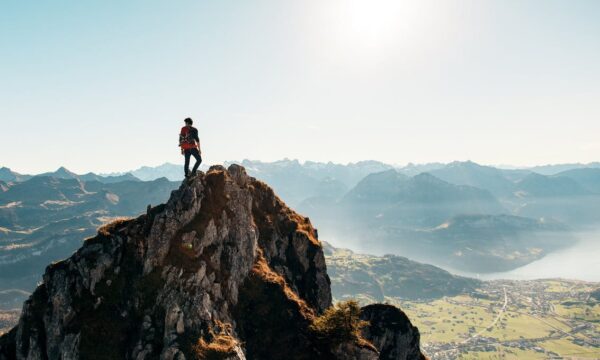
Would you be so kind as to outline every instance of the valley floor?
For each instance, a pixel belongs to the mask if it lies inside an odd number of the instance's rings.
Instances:
[[[598,284],[575,281],[558,280],[513,281],[498,280],[486,282],[476,293],[423,302],[413,301],[402,301],[392,298],[386,299],[391,303],[399,304],[421,331],[423,348],[432,360],[453,359],[543,359],[554,358],[577,359],[600,359],[600,302],[590,299],[590,292],[597,288]]]

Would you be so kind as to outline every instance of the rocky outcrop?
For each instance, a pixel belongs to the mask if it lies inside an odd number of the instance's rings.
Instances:
[[[0,338],[0,359],[183,359],[206,358],[235,359],[376,359],[379,355],[373,346],[351,341],[338,343],[317,338],[309,329],[314,318],[331,306],[331,292],[322,247],[309,220],[291,210],[263,183],[247,175],[242,167],[233,164],[227,169],[217,166],[183,183],[166,204],[148,209],[147,213],[135,219],[116,221],[102,228],[68,259],[51,265],[46,270],[43,281],[24,305],[18,326]],[[419,359],[413,349],[393,351],[394,344],[415,346],[418,353],[418,331],[405,319],[410,328],[399,327],[385,322],[379,312],[366,307],[364,315],[374,320],[366,333],[377,349],[389,359]]]
[[[373,304],[361,308],[361,319],[366,321],[370,324],[363,329],[363,337],[373,343],[380,353],[379,359],[384,360],[409,359],[426,359],[422,354],[420,350],[420,335],[418,329],[412,325],[406,314],[399,309],[391,305],[383,304]]]

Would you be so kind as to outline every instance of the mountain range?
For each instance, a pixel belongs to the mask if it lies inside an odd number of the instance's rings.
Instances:
[[[496,198],[490,190],[462,184],[458,185],[444,181],[428,173],[423,173],[410,177],[395,170],[389,170],[369,175],[338,201],[314,198],[304,201],[298,208],[312,217],[322,233],[343,240],[352,247],[379,253],[397,253],[423,261],[467,271],[482,272],[506,271],[538,259],[551,251],[568,245],[574,241],[568,225],[551,217],[529,217],[510,215],[507,198]],[[540,188],[527,188],[539,203],[539,196],[548,192],[548,185],[542,181]],[[531,212],[531,204],[522,204],[521,212]],[[588,193],[590,203],[597,197]],[[558,208],[544,209],[545,214]],[[551,177],[550,182],[560,182]],[[530,178],[530,173],[522,182]],[[563,209],[565,213],[573,209]],[[575,202],[572,197],[566,198]]]
[[[75,174],[64,167],[60,167],[56,171],[43,173],[35,175],[38,177],[52,177],[62,179],[77,179],[83,181],[97,181],[103,183],[109,183],[125,181],[137,181],[141,180],[130,173],[126,173],[115,175],[109,175],[105,176],[96,174],[91,172],[81,175]],[[24,175],[13,171],[5,166],[0,169],[0,181],[7,183],[16,183],[25,181],[31,179],[34,175]],[[159,178],[157,177],[152,179]]]
[[[237,360],[264,359],[285,359],[425,360],[420,348],[420,332],[399,308],[385,304],[372,304],[361,308],[354,302],[333,305],[323,248],[309,220],[286,206],[265,183],[248,176],[240,165],[232,165],[227,169],[218,165],[183,182],[166,203],[148,208],[145,214],[133,219],[120,219],[103,226],[68,258],[48,266],[41,282],[24,304],[18,324],[10,331],[0,336],[0,359],[221,359]]]
[[[47,264],[67,257],[81,245],[81,239],[91,236],[103,224],[116,218],[133,216],[144,212],[148,205],[162,203],[180,183],[161,178],[152,181],[130,180],[128,176],[119,181],[100,182],[91,176],[80,176],[63,168],[55,172],[32,176],[21,182],[11,182],[6,191],[0,194],[0,290],[4,295],[0,300],[0,309],[11,310],[20,304],[39,281],[40,275]],[[455,279],[443,270],[399,257],[393,259],[392,267],[403,265],[402,271],[413,271],[412,281],[415,285],[404,288],[403,295],[411,299],[452,294],[454,289],[464,286],[454,283]],[[333,274],[343,274],[339,263]],[[338,283],[334,283],[333,290],[338,293]],[[439,278],[439,282],[431,282],[433,277]],[[328,245],[326,254],[334,248]],[[373,273],[381,272],[377,266]],[[423,270],[415,271],[420,265]],[[118,179],[114,175],[110,180]]]
[[[529,169],[507,169],[480,165],[469,161],[444,164],[411,164],[401,168],[375,161],[368,161],[345,165],[330,163],[304,162],[286,159],[270,163],[246,160],[242,162],[249,174],[270,183],[281,198],[310,217],[323,235],[335,245],[357,249],[374,254],[393,253],[436,265],[476,272],[504,271],[526,264],[575,241],[578,230],[596,226],[600,223],[600,170],[595,163],[587,167],[575,164],[545,168],[546,176]],[[154,177],[159,174],[180,177],[182,166],[166,164],[156,168],[144,167],[129,173],[99,175],[91,173],[79,175],[64,168],[35,176],[19,174],[5,168],[0,169],[0,268],[5,288],[11,288],[12,284],[27,283],[29,288],[35,283],[44,263],[65,257],[77,247],[79,235],[87,236],[109,218],[141,214],[148,204],[161,203],[179,183]]]
[[[0,193],[0,285],[0,291],[15,288],[30,291],[37,282],[46,264],[66,257],[81,245],[81,239],[91,235],[105,222],[116,217],[136,215],[144,211],[149,204],[157,204],[165,201],[171,191],[180,185],[163,178],[146,182],[126,177],[121,182],[112,177],[105,183],[97,181],[95,176],[75,176],[67,171],[59,171],[58,174],[44,174],[32,177],[22,182],[10,183],[6,190]],[[95,180],[81,180],[85,178]]]
[[[574,167],[546,175],[527,169],[507,169],[484,166],[471,162],[418,165],[400,168],[377,162],[365,162],[349,165],[314,163],[283,160],[273,163],[245,162],[249,174],[275,183],[277,195],[311,218],[319,230],[319,236],[332,242],[323,246],[334,300],[343,300],[358,296],[363,303],[382,302],[388,298],[424,301],[476,291],[481,281],[451,274],[437,266],[474,272],[504,271],[529,263],[551,252],[574,243],[578,230],[597,226],[600,221],[600,169],[593,167]],[[152,212],[150,205],[163,203],[181,182],[152,177],[153,168],[147,168],[143,179],[132,173],[101,175],[91,173],[79,175],[64,168],[38,175],[22,175],[2,167],[0,182],[0,306],[12,325],[19,305],[36,286],[46,265],[68,257],[101,227],[112,220]],[[362,251],[351,251],[340,247],[351,247]]]

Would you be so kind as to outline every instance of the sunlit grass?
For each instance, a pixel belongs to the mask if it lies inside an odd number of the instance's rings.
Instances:
[[[596,359],[600,358],[600,349],[596,348],[597,349],[582,346],[575,344],[569,339],[558,339],[556,340],[551,340],[540,343],[540,347],[541,346],[548,351],[551,351],[565,357],[570,356],[575,356],[579,358],[583,358]]]

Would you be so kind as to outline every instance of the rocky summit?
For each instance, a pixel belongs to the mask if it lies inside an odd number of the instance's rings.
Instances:
[[[147,213],[134,219],[123,219],[101,227],[96,236],[85,240],[84,245],[69,258],[47,266],[42,282],[24,304],[18,325],[0,338],[0,359],[326,359],[423,359],[419,346],[419,333],[402,311],[389,305],[373,305],[360,309],[360,333],[356,337],[336,335],[335,327],[327,338],[314,327],[315,319],[322,319],[332,309],[332,298],[322,246],[309,220],[287,207],[266,184],[247,175],[243,166],[232,165],[227,169],[219,165],[186,181],[174,191],[166,204],[148,208]]]

